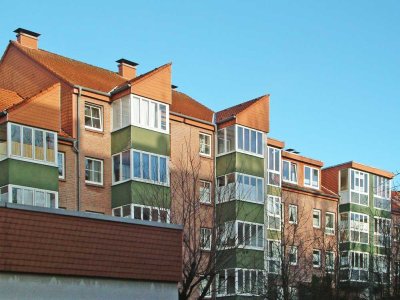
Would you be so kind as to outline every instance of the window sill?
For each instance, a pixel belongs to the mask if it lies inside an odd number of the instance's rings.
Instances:
[[[66,182],[66,179],[64,178],[59,178],[57,179],[61,182]]]
[[[201,153],[199,153],[199,156],[202,158],[209,159],[213,159],[213,158],[210,153],[210,155],[209,155]]]
[[[200,204],[206,206],[213,207],[213,203],[211,202],[201,202],[200,200]]]
[[[104,184],[98,184],[89,182],[85,182],[85,185],[88,186],[101,188],[105,188]]]
[[[101,129],[96,129],[88,127],[85,127],[85,129],[86,131],[95,133],[99,134],[104,135],[104,131],[103,129],[99,130]]]

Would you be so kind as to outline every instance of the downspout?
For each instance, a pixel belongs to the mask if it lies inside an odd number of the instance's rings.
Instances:
[[[76,173],[77,181],[77,211],[80,211],[81,184],[80,167],[80,122],[79,109],[80,99],[82,92],[82,87],[78,87],[78,93],[76,103],[76,140],[74,141],[73,148],[74,150],[77,155]]]

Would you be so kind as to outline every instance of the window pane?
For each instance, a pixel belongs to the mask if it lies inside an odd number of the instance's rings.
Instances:
[[[143,220],[149,221],[150,219],[150,208],[146,207],[144,207],[142,208],[143,212]]]
[[[150,179],[149,166],[149,156],[150,155],[142,153],[144,154],[142,154],[143,172],[143,179]]]
[[[35,135],[35,159],[40,160],[44,160],[44,156],[43,137],[43,132],[39,130],[36,130],[34,131]]]
[[[251,132],[251,152],[256,153],[257,147],[257,132],[253,130]]]
[[[12,191],[12,203],[22,204],[23,202],[23,190],[20,188],[13,188]]]
[[[17,155],[20,156],[21,154],[21,127],[17,125],[11,125],[11,152],[13,155]]]
[[[153,155],[151,155],[151,179],[158,182],[159,181],[158,176],[158,157]]]
[[[165,105],[161,105],[160,103],[159,108],[160,108],[161,122],[161,128],[162,130],[166,130],[167,124],[167,110]]]
[[[218,144],[218,154],[225,153],[225,129],[220,129],[217,134]]]
[[[134,168],[134,172],[133,176],[137,178],[140,178],[141,176],[141,169],[140,164],[141,166],[140,157],[140,153],[135,151],[134,150],[133,155]]]
[[[142,213],[141,215],[142,209],[142,208],[138,206],[134,206],[134,219],[142,219]]]
[[[131,205],[124,205],[122,208],[122,217],[126,217],[130,218],[131,216]]]
[[[47,131],[46,136],[46,160],[49,162],[55,162],[55,135],[52,133],[48,133]]]
[[[309,167],[305,167],[304,183],[306,185],[311,185],[311,169]]]
[[[150,102],[149,105],[149,126],[153,128],[157,128],[158,127],[157,125],[159,124],[155,124],[156,116],[155,118],[156,108],[156,103],[152,102]]]
[[[35,205],[37,206],[46,207],[46,204],[45,193],[40,191],[36,191],[35,196]]]
[[[249,151],[250,149],[250,134],[249,129],[246,129],[245,127],[244,132],[244,149],[245,151]]]
[[[243,143],[243,128],[241,127],[239,127],[237,128],[238,132],[238,140],[237,138],[238,144],[238,149],[243,150],[244,150]]]
[[[257,153],[261,155],[262,153],[263,155],[263,146],[262,133],[258,132],[257,133]]]
[[[116,100],[118,101],[114,101],[112,105],[112,109],[113,115],[112,114],[113,120],[113,129],[119,129],[121,126],[121,110],[120,106],[121,104],[121,100]]]
[[[233,151],[235,150],[235,127],[233,126],[231,126],[226,128],[226,137],[227,147],[226,152]]]
[[[58,162],[57,161],[58,169],[58,173],[60,178],[64,178],[65,177],[64,168],[65,168],[64,163],[64,153],[58,152],[58,160],[57,158]]]
[[[167,181],[167,163],[166,158],[162,157],[160,157],[160,182],[166,183]]]
[[[26,205],[33,205],[33,190],[28,189],[24,189],[23,192],[23,203]]]
[[[149,101],[145,100],[141,100],[141,108],[140,106],[141,112],[141,124],[145,126],[149,126]]]
[[[128,126],[130,123],[130,96],[126,96],[122,99],[121,104],[122,113],[122,117],[121,124],[122,122],[122,127]]]
[[[132,97],[132,107],[133,123],[139,124],[140,122],[140,99],[135,97]]]
[[[23,149],[22,147],[23,152],[23,156],[27,158],[32,158],[33,156],[32,137],[32,129],[30,128],[24,127],[23,130]]]
[[[263,183],[262,179],[257,179],[257,201],[259,202],[263,202],[264,199],[263,194]]]
[[[126,180],[130,179],[130,151],[126,151],[122,153],[122,180]]]

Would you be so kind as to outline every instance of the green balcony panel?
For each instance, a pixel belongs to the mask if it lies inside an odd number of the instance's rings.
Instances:
[[[19,160],[11,159],[7,159],[0,162],[0,186],[11,184],[41,189],[54,191],[58,191],[58,167],[51,166],[35,163]]]
[[[259,157],[254,156],[238,152],[234,152],[229,154],[217,157],[216,162],[216,170],[217,176],[222,176],[220,175],[228,174],[233,172],[237,172],[255,176],[260,177],[264,177],[264,159]]]
[[[233,249],[229,249],[221,250],[217,252],[217,258],[216,256],[217,261],[218,269],[240,268],[249,269],[264,269],[264,251],[260,250],[256,250],[239,248],[235,248]]]
[[[263,204],[260,204],[236,200],[226,202],[217,204],[216,208],[217,222],[222,223],[227,221],[231,221],[238,220],[263,224],[264,222],[264,208]]]
[[[127,181],[127,182],[119,184],[112,186],[112,208],[132,203],[145,205],[150,206],[166,208],[170,208],[171,200],[169,187],[146,183],[134,181]]]
[[[119,153],[125,150],[132,148],[143,151],[157,154],[166,156],[170,156],[170,135],[150,130],[133,126],[129,126],[112,133],[111,144],[112,144],[111,148],[112,154]]]

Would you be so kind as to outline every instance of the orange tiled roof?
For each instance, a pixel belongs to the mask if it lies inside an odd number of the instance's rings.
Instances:
[[[333,198],[337,199],[340,197],[332,191],[322,186],[320,190],[306,187],[300,186],[299,185],[286,182],[283,182],[282,185],[284,188],[296,190],[309,193],[317,196],[321,196]]]
[[[7,90],[0,88],[0,111],[3,111],[17,104],[22,102],[24,99],[15,92],[13,91]]]
[[[127,81],[116,73],[105,69],[88,64],[40,49],[37,50],[21,46],[17,42],[11,41],[11,44],[63,80],[73,85],[79,85],[104,92],[110,92],[115,87]]]
[[[265,96],[262,96],[242,103],[223,110],[216,113],[216,122],[218,123],[224,120],[234,116],[241,112],[263,97]]]
[[[170,108],[171,111],[198,119],[203,120],[209,122],[213,122],[213,111],[195,100],[187,95],[183,93],[172,90],[172,104]]]

